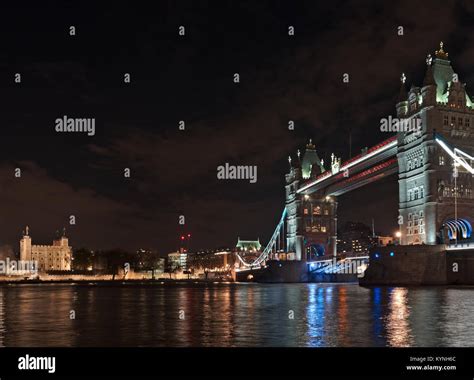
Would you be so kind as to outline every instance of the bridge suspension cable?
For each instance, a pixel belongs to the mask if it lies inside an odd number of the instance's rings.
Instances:
[[[279,223],[278,223],[272,236],[265,248],[262,252],[255,260],[250,263],[248,263],[241,257],[239,253],[236,254],[241,263],[246,267],[250,267],[249,268],[257,266],[264,262],[272,252],[274,247],[276,251],[277,249],[281,234],[285,235],[284,234],[284,224],[287,211],[284,207]]]

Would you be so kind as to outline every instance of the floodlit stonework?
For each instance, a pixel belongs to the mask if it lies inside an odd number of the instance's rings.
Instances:
[[[428,66],[422,88],[412,86],[407,95],[405,88],[405,79],[403,75],[399,100],[397,104],[397,116],[406,119],[421,119],[422,133],[399,133],[398,138],[399,193],[399,211],[402,218],[401,230],[402,244],[434,244],[448,241],[443,236],[443,228],[454,219],[469,219],[473,217],[474,203],[473,187],[474,183],[472,175],[461,167],[457,167],[457,177],[455,173],[454,160],[436,143],[436,136],[440,137],[447,143],[473,155],[474,141],[474,106],[463,84],[459,80],[451,65],[448,55],[441,44],[440,50],[436,51],[434,60],[430,55],[426,61]]]
[[[29,234],[29,229],[27,225],[22,238],[20,241],[20,260],[37,261],[39,271],[71,271],[72,252],[72,248],[69,244],[64,232],[61,236],[54,240],[52,245],[32,245],[32,240]]]

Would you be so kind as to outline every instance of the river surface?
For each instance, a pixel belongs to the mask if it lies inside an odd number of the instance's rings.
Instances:
[[[353,284],[188,284],[101,286],[47,284],[0,286],[0,346],[217,346],[221,347],[274,346],[310,346],[314,347],[355,346],[472,346],[474,342],[474,288],[423,287],[419,288],[387,287],[366,288]]]

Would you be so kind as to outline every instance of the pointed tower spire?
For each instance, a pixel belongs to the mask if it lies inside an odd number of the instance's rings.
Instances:
[[[423,86],[436,85],[436,83],[434,79],[432,67],[432,58],[430,54],[429,53],[426,60],[427,66],[427,68],[425,76],[423,83]]]
[[[404,73],[402,73],[400,79],[401,84],[396,106],[397,113],[397,117],[405,117],[408,112],[408,97],[405,85],[406,79],[406,77]]]
[[[440,49],[435,52],[435,56],[440,59],[448,60],[448,53],[443,50],[444,44],[441,40],[440,45]]]
[[[300,169],[301,167],[301,163],[302,159],[301,157],[301,153],[300,149],[297,149],[296,156],[296,160],[295,158],[292,162],[294,168]]]
[[[422,96],[422,104],[425,106],[435,105],[437,100],[436,99],[436,95],[437,85],[434,76],[432,62],[433,60],[430,54],[428,54],[426,59],[427,69],[425,75],[421,92]]]
[[[406,79],[405,73],[402,73],[400,79],[401,84],[400,89],[398,100],[399,102],[406,101],[407,99],[407,93],[405,85]]]

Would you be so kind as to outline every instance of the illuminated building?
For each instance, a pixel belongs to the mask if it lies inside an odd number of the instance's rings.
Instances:
[[[290,157],[290,171],[286,176],[286,200],[287,216],[286,220],[287,250],[295,253],[296,260],[312,260],[316,256],[335,254],[336,244],[336,218],[337,202],[334,197],[329,197],[318,193],[303,196],[296,194],[303,180],[320,175],[325,171],[323,161],[319,157],[311,140],[307,146],[301,161],[299,150],[297,159],[293,164]],[[341,162],[333,156],[331,164],[335,168]]]
[[[27,225],[22,238],[20,241],[20,260],[25,261],[37,261],[39,271],[71,271],[72,252],[72,248],[68,243],[68,239],[65,235],[65,229],[60,237],[54,240],[52,245],[32,245],[32,240],[29,234],[29,228]]]
[[[244,252],[256,252],[260,251],[261,247],[261,245],[259,239],[257,241],[247,240],[240,240],[240,238],[238,238],[238,243],[237,241],[236,247],[237,251]]]
[[[397,117],[407,119],[420,119],[422,128],[420,133],[403,134],[399,136],[399,150],[398,154],[399,176],[400,216],[402,216],[401,235],[401,244],[434,244],[441,241],[440,231],[454,215],[456,197],[458,218],[472,217],[474,206],[473,186],[474,182],[471,174],[461,168],[457,169],[457,177],[455,179],[453,161],[436,142],[432,132],[434,131],[455,146],[472,152],[474,144],[474,106],[462,83],[454,71],[441,42],[439,50],[435,52],[434,59],[429,55],[426,61],[427,67],[422,88],[412,86],[407,95],[405,88],[405,79],[403,75],[397,111]]]
[[[369,149],[362,149],[361,153],[344,162],[333,154],[327,168],[310,141],[302,158],[299,151],[295,160],[289,157],[290,171],[286,175],[286,250],[295,254],[295,260],[313,260],[315,256],[335,255],[337,248],[337,197],[353,190],[394,174],[398,174],[399,219],[400,228],[397,243],[402,245],[423,244],[432,245],[442,243],[473,240],[474,179],[472,166],[474,162],[474,104],[453,69],[446,53],[441,45],[434,58],[428,55],[426,72],[422,87],[411,86],[408,93],[405,88],[406,76],[402,75],[400,95],[396,105],[397,121],[400,125],[416,126],[418,128],[397,129],[397,133]],[[365,251],[364,242],[358,241],[352,247],[352,240],[350,250]],[[452,152],[458,152],[462,157],[458,157]]]
[[[376,236],[377,242],[377,246],[384,246],[393,245],[394,243],[394,237],[390,236]]]
[[[358,254],[367,253],[371,247],[377,244],[376,238],[370,228],[365,224],[358,222],[348,222],[339,230],[337,247],[338,249],[338,253],[349,253]]]
[[[169,253],[167,256],[167,268],[172,271],[178,269],[186,270],[187,268],[187,259],[188,255],[187,253],[177,252],[172,252],[174,253]]]
[[[200,251],[193,253],[189,254],[187,260],[187,266],[189,270],[196,270],[194,271],[204,270],[219,271],[228,270],[234,265],[235,261],[235,257],[231,251],[227,249],[216,249],[214,250]]]

